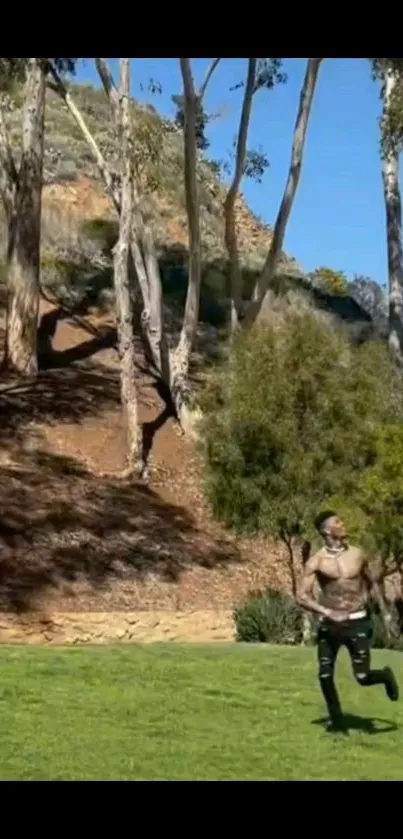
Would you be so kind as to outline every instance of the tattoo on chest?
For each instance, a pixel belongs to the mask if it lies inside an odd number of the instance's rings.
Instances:
[[[321,591],[321,602],[330,608],[345,610],[356,610],[362,606],[366,599],[366,591],[361,579],[352,579],[348,580],[342,579],[336,580],[318,574],[318,581]]]

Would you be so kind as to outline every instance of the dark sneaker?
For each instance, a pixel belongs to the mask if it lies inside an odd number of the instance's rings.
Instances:
[[[386,681],[385,682],[385,688],[388,698],[392,701],[397,701],[399,698],[399,687],[394,674],[391,668],[385,666],[384,671]]]
[[[346,737],[349,734],[348,727],[342,713],[333,716],[329,721],[326,727],[326,731],[329,733],[335,733],[344,734]]]

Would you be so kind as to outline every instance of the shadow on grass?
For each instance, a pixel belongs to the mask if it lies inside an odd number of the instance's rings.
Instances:
[[[366,717],[350,714],[343,714],[343,721],[346,731],[354,730],[373,735],[385,734],[397,731],[399,728],[398,724],[392,721],[379,718]],[[329,721],[328,717],[312,720],[313,725],[321,726],[324,728],[328,725]]]
[[[166,502],[151,489],[139,483],[94,475],[74,459],[37,451],[33,453],[20,452],[17,466],[3,466],[0,472],[0,501],[2,513],[0,528],[0,610],[25,611],[31,609],[46,590],[77,582],[87,582],[92,590],[106,588],[113,579],[143,579],[151,575],[172,583],[178,582],[184,569],[196,566],[212,568],[239,560],[238,551],[223,538],[209,536],[197,526],[192,515],[182,507]]]

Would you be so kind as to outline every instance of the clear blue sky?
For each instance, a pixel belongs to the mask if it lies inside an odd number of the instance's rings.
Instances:
[[[284,247],[308,272],[322,264],[343,271],[350,277],[357,274],[367,275],[383,285],[387,279],[385,220],[379,153],[379,125],[380,104],[378,87],[372,80],[367,59],[326,59],[322,65],[309,128],[301,181],[288,228]],[[249,148],[261,147],[270,159],[270,166],[261,185],[245,180],[242,189],[251,208],[267,223],[273,223],[283,190],[289,162],[293,129],[306,59],[284,59],[288,81],[271,92],[263,91],[256,95],[250,131]],[[229,88],[245,76],[246,58],[223,59],[212,80],[206,102],[207,111],[223,115],[210,124],[208,135],[211,145],[207,153],[214,159],[228,158],[239,119],[242,90],[230,92]],[[173,116],[172,94],[181,92],[182,86],[178,59],[168,58],[132,59],[132,93],[136,99],[150,102],[165,116]],[[99,84],[92,58],[80,64],[77,76],[79,82]],[[192,59],[196,82],[201,82],[211,59]],[[150,77],[160,81],[163,94],[152,95],[146,90]],[[111,59],[111,67],[116,72],[116,60]]]

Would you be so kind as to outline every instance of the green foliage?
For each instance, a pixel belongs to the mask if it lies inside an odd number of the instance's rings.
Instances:
[[[276,84],[282,84],[287,82],[287,75],[283,70],[283,60],[280,58],[257,58],[256,75],[256,79],[254,87],[254,93],[262,89],[272,90]],[[245,83],[243,80],[233,85],[230,89],[233,91],[243,87]]]
[[[332,294],[337,295],[345,295],[348,291],[348,280],[343,272],[334,270],[323,266],[317,269],[310,274],[310,278]]]
[[[205,134],[206,129],[209,122],[209,117],[205,110],[199,97],[197,97],[196,108],[196,145],[199,150],[204,151],[211,145]],[[185,114],[184,109],[184,97],[181,93],[180,95],[174,95],[171,97],[173,102],[176,106],[175,122],[183,131]]]
[[[292,597],[269,588],[263,591],[255,591],[250,593],[244,602],[235,609],[233,615],[236,628],[236,640],[240,642],[258,643],[263,642],[274,644],[292,644],[301,643],[302,621],[301,611]]]
[[[314,313],[298,314],[289,312],[281,322],[253,329],[241,337],[234,349],[229,365],[212,379],[204,397],[206,412],[203,439],[207,489],[215,514],[229,525],[241,531],[258,532],[275,537],[303,533],[309,538],[314,534],[313,519],[323,506],[344,502],[357,518],[357,531],[365,530],[368,522],[367,511],[357,504],[357,485],[361,476],[369,483],[379,456],[381,430],[388,423],[393,426],[403,414],[401,381],[390,364],[386,349],[381,343],[373,342],[357,347],[350,344],[342,330],[323,325]]]
[[[302,612],[293,597],[268,587],[266,590],[251,591],[242,603],[234,609],[233,617],[236,629],[236,641],[250,643],[264,643],[293,645],[302,643]],[[378,606],[374,608],[372,616],[372,645],[374,649],[386,649],[403,650],[403,636],[401,632],[401,622],[397,608],[389,604],[395,627],[400,627],[400,631],[393,635],[388,635],[384,621],[380,614]],[[318,622],[314,617],[311,621],[311,643],[315,644]]]
[[[110,255],[118,237],[118,224],[116,220],[103,217],[96,217],[85,221],[81,225],[81,231],[89,240],[97,244],[101,252]]]
[[[74,74],[76,69],[76,62],[79,60],[76,58],[51,58],[47,60],[52,62],[60,74]]]
[[[146,191],[154,191],[160,186],[161,178],[160,167],[164,141],[166,137],[166,131],[160,118],[150,109],[143,109],[141,112],[132,107],[135,140],[134,147],[133,163],[136,175],[141,181],[142,189]]]
[[[25,80],[25,73],[27,58],[0,58],[0,92],[11,92],[15,85],[20,85]],[[74,74],[77,58],[47,58],[41,60],[45,62],[52,62],[58,71],[63,74]]]
[[[257,64],[256,83],[255,88],[256,90],[264,88],[267,89],[272,89],[277,84],[284,84],[287,80],[287,76],[282,67],[282,58],[259,58]]]
[[[25,58],[0,58],[0,93],[10,93],[15,87],[22,83],[25,77]]]
[[[257,150],[249,149],[246,154],[244,165],[244,176],[260,184],[262,182],[263,176],[270,164],[267,156],[261,149]]]
[[[390,423],[379,429],[376,443],[374,460],[359,477],[357,485],[356,502],[364,517],[365,525],[362,536],[368,541],[369,547],[385,561],[390,557],[399,562],[403,562],[403,476],[402,472],[403,454],[403,425]]]
[[[382,133],[381,148],[383,153],[387,153],[396,148],[401,148],[403,143],[403,59],[399,58],[371,58],[373,78],[380,81],[380,93],[381,97],[384,101],[384,108],[381,121]],[[385,106],[385,80],[387,74],[393,74],[396,83],[387,108]]]

